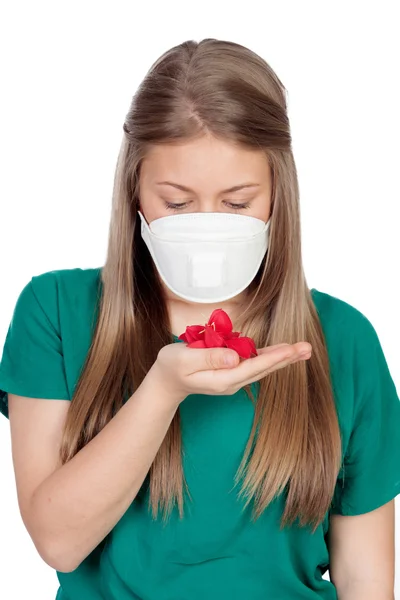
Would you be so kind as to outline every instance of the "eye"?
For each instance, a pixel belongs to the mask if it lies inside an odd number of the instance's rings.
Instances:
[[[250,208],[250,204],[249,202],[238,204],[236,203],[232,203],[228,201],[224,201],[226,205],[235,210],[246,209]],[[180,210],[184,208],[188,204],[187,202],[183,203],[174,203],[166,202],[165,200],[165,205],[167,209],[174,210]]]
[[[248,202],[240,204],[231,203],[227,201],[226,204],[230,206],[229,207],[234,209],[237,210],[242,209],[246,209],[250,208],[250,203]]]
[[[188,204],[186,203],[177,204],[173,203],[165,202],[165,205],[167,209],[175,210],[179,210],[186,206]]]

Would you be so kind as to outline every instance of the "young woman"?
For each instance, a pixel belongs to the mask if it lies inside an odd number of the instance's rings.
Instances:
[[[284,85],[264,60],[240,44],[204,38],[199,44],[191,40],[169,50],[156,61],[137,91],[123,125],[123,139],[116,170],[108,251],[103,267],[56,270],[33,276],[19,295],[4,346],[0,372],[2,413],[9,417],[19,505],[23,521],[41,557],[56,570],[59,579],[58,600],[278,600],[288,599],[391,600],[394,586],[394,499],[400,490],[400,401],[375,329],[362,313],[341,299],[307,286],[302,264],[298,183],[292,149]],[[227,341],[232,330],[254,340],[258,353],[244,359]],[[182,334],[192,325],[201,342],[207,334],[217,347],[192,347]],[[329,569],[330,581],[321,577]]]

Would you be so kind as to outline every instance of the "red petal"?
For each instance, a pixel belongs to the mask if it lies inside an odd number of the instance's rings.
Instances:
[[[225,342],[224,337],[215,331],[213,327],[206,325],[205,327],[205,331],[204,338],[206,345],[206,347],[221,347],[225,346]]]
[[[231,333],[227,334],[224,335],[225,339],[227,339],[236,338],[240,336],[240,332],[234,332],[232,331]]]
[[[212,312],[207,325],[214,323],[215,329],[217,332],[223,335],[231,333],[233,327],[232,322],[229,316],[226,312],[221,309],[217,309]]]
[[[178,338],[178,339],[183,341],[187,343],[188,339],[187,341],[186,333],[181,334]]]
[[[204,339],[204,329],[205,329],[203,325],[190,325],[192,326],[187,326],[186,329],[185,333],[187,340],[189,343],[197,340]]]
[[[249,358],[253,355],[258,355],[255,344],[252,338],[246,337],[238,337],[234,338],[226,339],[226,346],[234,350],[238,353],[241,358]]]
[[[207,347],[204,340],[196,340],[198,341],[194,341],[188,344],[188,347],[195,348],[205,348]]]

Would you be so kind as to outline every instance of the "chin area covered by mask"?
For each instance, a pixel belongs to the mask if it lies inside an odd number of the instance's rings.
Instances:
[[[169,289],[182,299],[198,303],[208,303],[221,302],[231,299],[247,288],[257,273],[268,247],[269,223],[251,216],[228,213],[210,212],[189,213],[162,217],[154,220],[149,225],[142,213],[138,211],[141,221],[141,235],[152,257],[161,278]]]

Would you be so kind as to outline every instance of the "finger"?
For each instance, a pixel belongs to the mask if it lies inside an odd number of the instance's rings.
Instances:
[[[253,358],[247,359],[233,369],[224,370],[223,372],[219,371],[210,372],[210,376],[229,387],[236,387],[245,385],[245,381],[255,381],[269,372],[280,366],[284,367],[300,357],[300,353],[297,349],[297,344],[293,345],[272,346],[261,349],[262,353]],[[306,344],[306,350],[310,348],[310,344]],[[300,343],[302,347],[305,343]]]
[[[290,365],[291,364],[304,360],[308,360],[310,358],[310,354],[305,356],[297,356],[293,359],[284,361],[266,370],[262,373],[257,376],[244,381],[240,383],[240,386],[243,387],[248,384],[250,384],[256,381],[259,381],[271,373],[275,371]]]
[[[186,374],[190,375],[197,372],[206,371],[214,371],[224,369],[231,369],[236,367],[240,362],[239,354],[235,351],[227,348],[189,348],[189,352],[185,352],[181,359],[185,361],[185,366]],[[226,357],[230,358],[230,362],[225,362]]]
[[[297,352],[302,353],[306,351],[312,351],[312,346],[307,342],[298,342],[294,344],[279,344],[275,345],[267,346],[263,348],[257,348],[258,355],[264,354],[268,354],[272,352],[277,348],[281,347],[288,346],[293,349]]]
[[[277,346],[271,346],[266,348],[260,349],[260,353],[255,357],[248,359],[244,361],[234,369],[234,376],[240,381],[256,376],[280,363],[290,362],[300,354],[294,345],[281,345]]]
[[[281,343],[279,344],[268,346],[264,348],[258,349],[260,350],[264,350],[270,348],[268,349],[272,348],[276,348],[284,346],[288,346],[291,344],[285,343]]]

